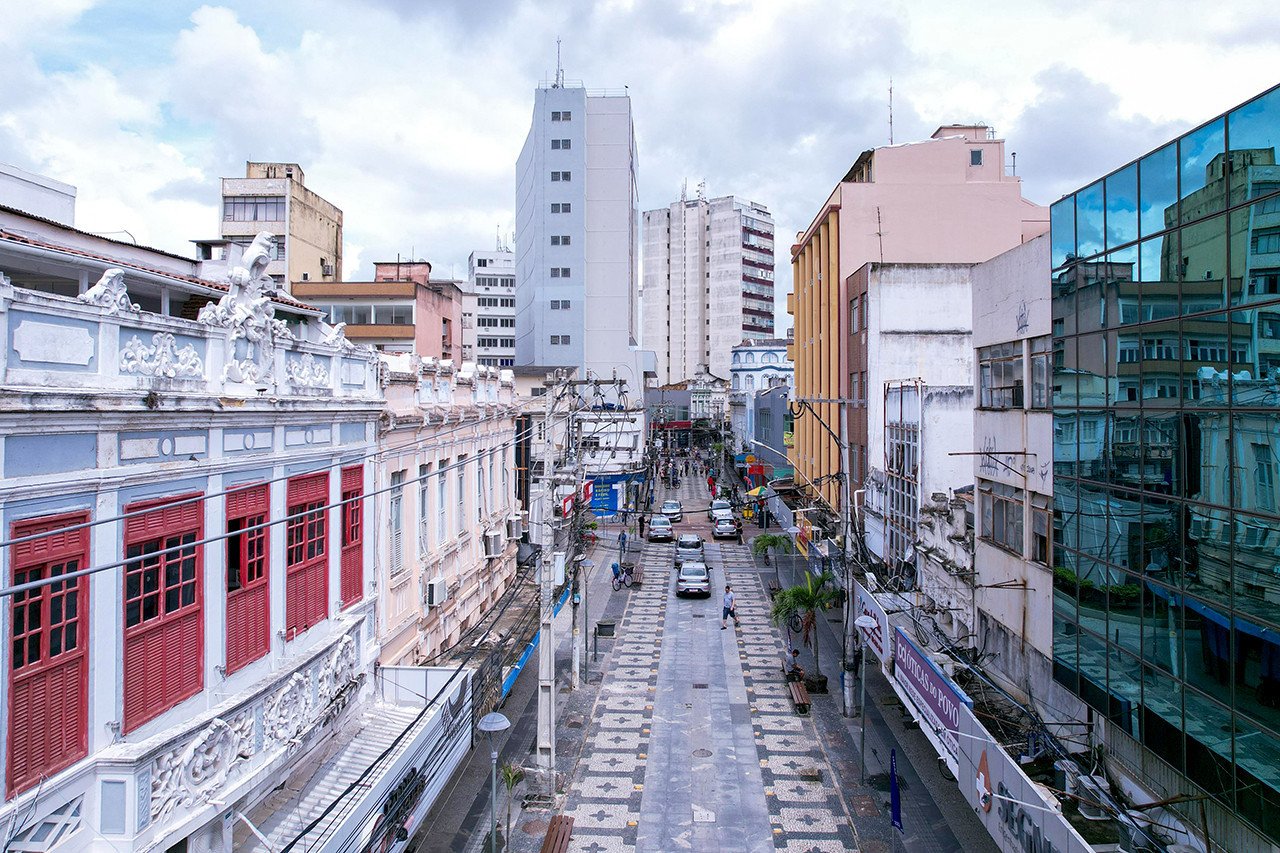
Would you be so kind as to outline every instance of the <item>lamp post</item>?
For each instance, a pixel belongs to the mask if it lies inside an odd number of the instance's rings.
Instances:
[[[491,749],[491,814],[490,853],[496,853],[496,833],[498,824],[496,816],[497,800],[497,766],[498,752],[493,740],[495,734],[510,728],[510,720],[499,712],[492,712],[485,715],[476,726],[479,730],[486,733]]]
[[[575,646],[573,656],[576,661],[581,653],[583,659],[584,679],[589,675],[589,665],[586,661],[586,645],[589,633],[587,629],[590,625],[588,605],[588,588],[589,575],[596,565],[589,559],[582,559],[579,564],[579,570],[581,574],[581,593],[583,613],[581,643],[576,642],[579,638],[575,635]],[[575,624],[575,633],[577,628]]]
[[[866,656],[865,642],[860,639],[860,644],[862,653],[860,661],[859,684],[860,751],[861,773],[861,781],[865,785],[866,775],[865,741],[866,727],[865,704],[865,690]],[[876,628],[878,624],[876,619],[865,613],[856,618],[853,624],[856,628],[866,631]]]

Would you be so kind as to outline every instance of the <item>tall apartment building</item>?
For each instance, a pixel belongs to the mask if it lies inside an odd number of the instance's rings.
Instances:
[[[462,322],[462,361],[476,363],[483,366],[509,367],[515,364],[515,257],[513,251],[501,249],[487,252],[475,251],[468,258],[468,277],[463,293]]]
[[[301,166],[291,163],[246,162],[245,176],[241,178],[223,178],[221,184],[222,225],[219,239],[196,241],[199,260],[235,260],[228,255],[228,243],[246,248],[258,233],[268,231],[275,236],[275,251],[266,273],[286,292],[291,292],[292,283],[309,281],[328,282],[341,280],[343,211],[305,186],[305,176]]]
[[[729,378],[731,348],[745,339],[774,337],[774,223],[766,207],[730,196],[708,200],[702,197],[679,200],[668,207],[644,212],[643,341],[655,353],[659,381],[665,384],[693,377],[702,369],[720,378]]]
[[[880,323],[873,314],[855,331],[851,321],[859,315],[858,299],[869,276],[855,276],[865,265],[980,263],[1047,230],[1047,210],[1022,198],[1020,181],[1005,169],[1004,141],[983,125],[951,125],[938,128],[929,140],[863,151],[792,247],[793,292],[788,298],[788,312],[794,316],[795,332],[790,354],[795,366],[795,396],[802,400],[833,400],[883,395],[882,383],[853,394],[852,382],[869,369],[865,325]],[[813,411],[796,419],[792,457],[797,483],[834,510],[840,507],[840,483],[830,475],[850,470],[859,453],[866,458],[868,407],[861,403],[813,402]],[[851,459],[841,460],[838,438],[840,417],[846,417]],[[928,300],[927,287],[912,296],[918,300]],[[877,382],[912,378],[887,375]],[[969,326],[966,310],[961,325]]]
[[[516,165],[516,311],[515,360],[518,365],[573,365],[603,378],[626,379],[633,400],[639,399],[646,370],[652,363],[637,350],[638,292],[636,278],[637,208],[636,155],[630,99],[626,92],[591,95],[578,83],[567,86],[561,81],[537,88],[531,126]]]
[[[1207,797],[1207,823],[1214,850],[1273,850],[1280,842],[1280,586],[1276,568],[1280,534],[1277,449],[1280,425],[1280,177],[1280,89],[1273,89],[1063,198],[1051,208],[1053,403],[1053,612],[1051,644],[1054,677],[1096,710],[1096,739],[1114,774],[1134,779],[1156,799],[1185,792]],[[1180,807],[1198,824],[1198,801]]]

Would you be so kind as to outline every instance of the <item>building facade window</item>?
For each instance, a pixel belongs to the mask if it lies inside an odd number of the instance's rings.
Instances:
[[[550,278],[569,278],[571,273],[571,268],[565,267],[552,267],[550,270]]]
[[[282,196],[224,196],[224,221],[284,222],[286,218],[286,199]]]
[[[227,591],[226,666],[228,675],[264,656],[270,648],[270,593],[268,563],[269,557],[270,527],[266,526],[269,516],[269,485],[257,484],[229,492],[226,499],[226,528],[229,535],[226,541],[226,587]]]
[[[571,213],[572,211],[571,203],[567,202],[563,202],[559,203],[551,203],[551,213],[556,214],[565,213],[563,214]]]
[[[558,139],[551,139],[551,150],[570,150],[572,146],[571,145],[572,139]]]
[[[129,732],[201,691],[203,683],[202,547],[193,544],[203,537],[203,500],[188,500],[199,495],[186,495],[158,501],[147,501],[126,506],[126,513],[140,513],[126,520],[124,538],[126,565],[124,569],[124,731]]]
[[[442,547],[447,537],[448,516],[447,475],[449,464],[448,460],[443,460],[438,464],[436,488],[437,498],[436,511],[437,515],[436,534],[437,547]]]
[[[430,493],[431,465],[423,464],[418,469],[418,556],[421,560],[428,555],[430,548],[429,526],[430,514],[429,501]]]
[[[456,475],[457,533],[460,535],[465,532],[467,515],[466,506],[466,469],[468,460],[466,456],[459,456],[456,465]]]
[[[1050,361],[1053,356],[1051,336],[1038,337],[1031,341],[1031,361],[1032,393],[1030,403],[1030,409],[1049,409],[1051,402],[1051,383],[1052,373]]]
[[[552,246],[567,246],[571,244],[571,235],[551,235],[550,240]]]
[[[980,536],[993,544],[1020,556],[1023,554],[1023,538],[1024,514],[1022,490],[999,483],[983,482],[979,488],[981,519]]]
[[[341,605],[345,608],[363,599],[363,554],[364,510],[363,491],[364,469],[361,464],[344,468],[341,472],[341,489],[340,582]]]
[[[551,171],[551,181],[556,182],[570,182],[572,179],[572,173],[569,171]]]
[[[291,478],[287,484],[286,558],[286,628],[288,638],[312,627],[328,617],[328,553],[327,548],[329,475],[328,471]]]
[[[998,409],[1021,408],[1023,404],[1024,380],[1022,349],[1020,342],[1011,342],[978,349],[980,404],[983,408]]]
[[[9,721],[6,789],[10,797],[37,784],[87,756],[88,682],[88,576],[55,582],[14,594],[10,600]],[[13,538],[46,534],[41,538],[10,546],[11,578],[15,585],[55,578],[87,567],[89,559],[89,529],[64,530],[71,526],[89,522],[89,513],[75,513],[14,523],[11,529]]]
[[[390,474],[390,483],[388,521],[390,530],[389,559],[390,572],[393,577],[403,571],[405,567],[403,549],[403,485],[406,473],[403,469]]]

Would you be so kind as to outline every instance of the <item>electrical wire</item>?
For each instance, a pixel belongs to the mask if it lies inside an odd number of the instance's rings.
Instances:
[[[464,468],[475,459],[465,459],[415,477],[352,497],[308,508],[301,511],[222,533],[148,552],[142,557],[128,558],[0,588],[0,599],[23,592],[128,565],[144,558],[149,560],[268,528],[306,517],[319,511],[325,511],[401,489],[406,485],[425,482],[433,477],[442,477],[456,468]],[[239,485],[220,494],[232,494],[273,482],[278,482],[342,466],[340,462],[312,472],[295,473],[287,477]],[[24,537],[16,541],[28,541],[87,527],[91,523],[81,523]],[[518,433],[510,440],[478,451],[476,455],[512,448],[524,438]],[[164,508],[205,500],[211,496],[204,494],[164,504]],[[400,451],[424,443],[435,437],[429,437],[399,447]],[[156,511],[157,507],[153,506],[144,511],[136,511],[130,515],[138,515]],[[565,418],[577,413],[577,411],[565,412]],[[390,453],[390,449],[378,453]]]

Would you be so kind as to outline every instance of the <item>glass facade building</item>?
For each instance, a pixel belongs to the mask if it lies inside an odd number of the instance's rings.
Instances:
[[[1060,200],[1051,210],[1053,317],[1055,497],[1054,676],[1109,721],[1275,843],[1280,843],[1280,427],[1280,96],[1278,87]]]

